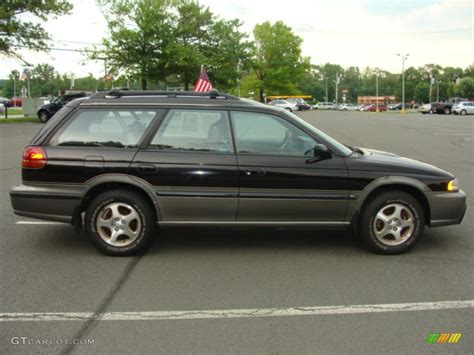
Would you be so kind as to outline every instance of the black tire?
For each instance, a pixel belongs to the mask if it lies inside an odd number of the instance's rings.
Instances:
[[[379,254],[398,254],[403,253],[412,248],[421,237],[423,233],[425,217],[423,209],[418,200],[411,195],[405,192],[396,190],[392,190],[380,194],[371,199],[361,212],[361,216],[359,229],[362,239],[368,248]],[[383,243],[375,234],[376,223],[380,222],[376,218],[377,213],[381,211],[386,205],[388,210],[391,204],[403,206],[405,214],[411,211],[413,223],[413,229],[405,229],[411,227],[400,227],[396,225],[394,229],[398,227],[400,235],[404,229],[407,235],[405,240],[401,244],[395,245],[389,245],[396,242],[392,234],[393,240],[385,239]],[[392,220],[386,224],[388,226],[393,222]],[[387,234],[389,237],[392,232],[388,231]]]
[[[153,208],[147,199],[135,192],[124,189],[118,189],[102,193],[94,198],[87,207],[85,217],[85,229],[88,237],[94,246],[100,251],[108,255],[115,256],[129,256],[138,254],[146,250],[152,241],[156,230],[156,220]],[[124,203],[134,208],[140,219],[140,229],[137,237],[133,242],[125,246],[115,246],[108,243],[101,237],[96,226],[96,222],[99,214],[109,203]]]
[[[42,110],[38,112],[38,117],[40,122],[42,123],[46,123],[49,119],[50,118],[47,112],[43,110]]]
[[[460,115],[465,116],[467,113],[467,111],[465,110],[461,110],[460,113]]]
[[[444,108],[443,112],[445,112],[443,113],[448,115],[451,114],[451,109],[449,107],[445,107],[447,108]]]

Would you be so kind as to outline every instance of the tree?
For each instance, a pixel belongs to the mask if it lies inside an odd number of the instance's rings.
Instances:
[[[170,10],[171,6],[171,0],[124,0],[111,2],[110,6],[106,0],[100,3],[105,7],[106,17],[111,37],[103,39],[104,50],[95,51],[89,56],[93,59],[107,58],[110,71],[115,72],[126,69],[131,77],[140,80],[142,89],[147,89],[149,79],[159,80],[165,78],[169,64],[169,56],[168,49],[172,39],[172,27],[175,16]]]
[[[461,79],[459,83],[456,87],[455,91],[459,96],[471,99],[472,98],[474,97],[474,78],[472,77],[466,77],[462,79]]]
[[[263,102],[265,93],[278,94],[290,94],[298,92],[295,83],[301,80],[304,74],[310,68],[309,59],[301,56],[301,47],[302,39],[294,34],[290,27],[286,26],[281,20],[273,24],[267,21],[261,24],[257,24],[254,29],[253,33],[255,41],[253,49],[251,53],[251,65],[256,75],[258,82],[259,100]]]
[[[29,1],[9,0],[0,1],[0,53],[9,56],[14,55],[18,56],[16,52],[17,48],[26,48],[34,50],[47,50],[47,43],[50,37],[41,24],[26,21],[26,14],[35,16],[43,21],[61,15],[68,14],[73,6],[66,0]]]

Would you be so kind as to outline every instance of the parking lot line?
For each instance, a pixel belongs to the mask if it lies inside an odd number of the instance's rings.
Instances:
[[[16,224],[19,225],[59,225],[66,224],[61,222],[45,221],[17,221]]]
[[[424,302],[412,303],[378,304],[363,305],[306,307],[272,308],[239,309],[217,310],[161,311],[129,312],[106,312],[101,314],[97,314],[92,312],[58,312],[36,313],[0,313],[0,322],[7,322],[11,321],[22,322],[72,321],[101,320],[123,321],[134,320],[178,320],[211,319],[252,318],[287,316],[309,316],[330,315],[361,314],[391,312],[421,311],[440,310],[465,309],[474,308],[474,300],[460,300],[458,301]]]

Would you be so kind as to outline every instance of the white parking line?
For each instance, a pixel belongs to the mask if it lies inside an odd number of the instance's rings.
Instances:
[[[19,225],[61,225],[66,224],[61,222],[45,221],[17,221],[16,224]]]
[[[0,322],[17,321],[27,322],[31,321],[35,322],[58,321],[84,321],[92,319],[99,320],[127,321],[130,320],[178,320],[211,319],[250,318],[289,316],[310,316],[329,315],[362,314],[389,312],[423,311],[436,310],[466,309],[474,308],[474,300],[462,300],[458,301],[425,302],[413,303],[379,304],[365,305],[337,306],[307,307],[273,308],[239,309],[217,310],[164,311],[132,312],[108,312],[97,315],[91,312],[62,312],[40,313],[0,313]]]

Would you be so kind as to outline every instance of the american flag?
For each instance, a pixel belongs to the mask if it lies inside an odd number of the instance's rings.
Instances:
[[[29,72],[28,69],[24,69],[22,73],[20,74],[20,78],[18,79],[23,80],[27,80],[29,76]]]
[[[200,75],[195,85],[194,90],[196,92],[207,92],[211,90],[212,90],[212,85],[210,81],[206,71],[203,65],[202,64],[200,72]]]

